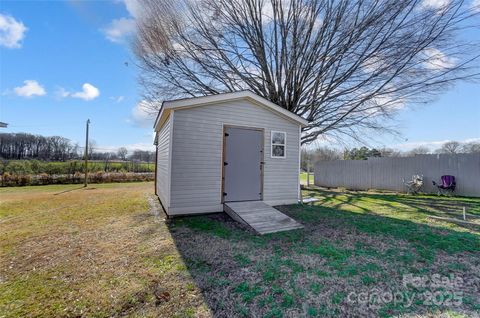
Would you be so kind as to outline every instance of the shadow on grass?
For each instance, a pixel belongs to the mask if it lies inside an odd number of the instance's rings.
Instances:
[[[299,206],[293,206],[289,207],[281,207],[282,211],[301,222],[308,228],[313,228],[320,223],[327,223],[337,227],[353,228],[361,232],[372,235],[380,235],[406,241],[426,247],[442,250],[448,253],[465,252],[480,252],[480,236],[471,233],[458,231],[446,228],[441,228],[415,222],[379,215],[372,213],[358,213],[326,207],[315,206],[311,207]]]
[[[389,270],[397,271],[402,265],[411,270],[412,263],[423,264],[427,270],[438,272],[445,269],[432,268],[439,251],[453,256],[459,253],[473,257],[480,254],[480,241],[478,235],[446,228],[440,228],[416,222],[376,214],[361,205],[359,213],[341,209],[342,204],[355,204],[355,198],[346,198],[336,207],[322,207],[322,202],[336,203],[336,194],[322,192],[322,200],[316,206],[294,205],[276,207],[303,224],[306,229],[260,236],[253,235],[224,214],[178,218],[170,221],[167,225],[189,273],[197,285],[214,316],[245,316],[280,317],[288,314],[311,316],[361,316],[367,313],[346,304],[344,287],[349,280],[368,281],[369,277],[362,276],[366,264],[358,265],[366,252]],[[341,238],[354,237],[354,233],[362,233],[374,240],[381,240],[389,245],[389,253],[363,251],[360,237],[358,243],[359,248],[352,249]],[[383,308],[370,310],[367,314],[388,316],[409,313],[422,314],[436,310],[448,310],[442,307],[433,308],[418,305],[408,308],[388,305]],[[466,312],[475,312],[480,306],[474,302],[461,308]],[[396,209],[394,196],[386,197],[382,195],[381,199],[393,204],[388,208]],[[314,284],[304,278],[313,275],[318,281]],[[390,284],[391,277],[384,277],[380,284]],[[315,289],[319,294],[321,289],[322,298],[315,298]],[[398,257],[390,259],[391,250]],[[331,237],[336,237],[337,241],[333,242]]]
[[[393,216],[397,216],[401,214],[406,218],[417,221],[425,221],[428,216],[452,218],[461,221],[464,207],[465,207],[470,224],[464,223],[454,222],[455,226],[467,229],[477,234],[480,234],[480,199],[476,198],[456,197],[440,197],[433,195],[423,195],[419,196],[384,194],[361,192],[350,192],[342,193],[310,188],[307,194],[321,199],[317,205],[325,205],[331,208],[342,210],[349,206],[353,207],[364,213],[371,214],[383,214],[378,211],[384,208],[388,209],[387,214]]]
[[[75,191],[85,189],[96,189],[94,188],[86,188],[83,186],[80,187],[71,189],[70,189],[55,193],[52,195],[59,195]]]
[[[434,195],[415,195],[399,194],[381,193],[355,192],[349,191],[344,193],[333,191],[328,191],[317,188],[311,188],[307,190],[321,196],[325,202],[333,201],[343,196],[347,196],[358,200],[358,198],[379,200],[389,202],[405,204],[420,209],[430,210],[435,209],[444,212],[452,212],[461,213],[464,206],[466,208],[468,213],[479,214],[480,216],[480,198],[466,197],[450,197]]]

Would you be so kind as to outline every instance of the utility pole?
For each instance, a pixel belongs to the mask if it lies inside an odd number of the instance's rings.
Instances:
[[[85,152],[85,174],[84,187],[87,187],[88,171],[88,152],[89,134],[89,127],[90,121],[91,120],[87,119],[86,126],[86,133]]]

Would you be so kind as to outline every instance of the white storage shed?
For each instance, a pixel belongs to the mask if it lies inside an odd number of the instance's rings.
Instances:
[[[155,123],[156,166],[155,191],[168,215],[172,216],[216,212],[223,212],[225,203],[243,201],[262,201],[269,205],[295,204],[299,200],[300,143],[301,127],[307,124],[306,120],[249,91],[242,91],[201,97],[164,101]]]

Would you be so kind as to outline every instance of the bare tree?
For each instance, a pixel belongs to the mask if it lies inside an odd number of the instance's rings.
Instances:
[[[313,162],[322,161],[328,161],[339,160],[343,158],[343,155],[342,150],[326,147],[317,147],[313,152]]]
[[[381,155],[381,157],[400,157],[402,156],[402,152],[396,149],[389,148],[383,147],[383,148],[379,150]]]
[[[480,153],[480,142],[468,142],[470,143],[465,143],[462,147],[462,152],[465,153]]]
[[[150,151],[138,150],[134,150],[132,154],[130,155],[130,159],[135,160],[141,162],[149,162],[154,161],[155,153],[156,152]]]
[[[95,140],[91,139],[90,139],[88,143],[88,156],[89,158],[93,158],[94,153],[96,148],[97,148],[97,142]]]
[[[412,149],[405,154],[408,156],[412,156],[420,154],[427,154],[431,153],[431,152],[429,148],[425,146],[419,146]]]
[[[128,152],[127,148],[123,147],[119,148],[117,153],[119,158],[124,161],[125,161],[127,156]]]
[[[407,103],[421,103],[431,100],[458,80],[478,79],[477,63],[479,56],[478,43],[461,42],[457,35],[461,30],[475,26],[472,19],[479,12],[462,0],[432,2],[417,0],[203,0],[140,0],[143,9],[138,20],[138,30],[134,48],[141,68],[140,82],[144,90],[145,98],[153,109],[157,108],[159,99],[206,95],[247,89],[310,121],[308,127],[303,128],[302,143],[311,142],[321,135],[331,135],[358,139],[359,133],[370,130],[395,131],[384,123]]]
[[[313,150],[304,148],[302,149],[301,150],[301,163],[300,161],[301,168],[303,171],[307,171],[311,165],[313,161]]]
[[[439,153],[455,154],[461,152],[461,143],[460,143],[456,141],[450,141],[445,143],[444,143],[441,148],[436,151]]]
[[[62,161],[78,157],[77,151],[78,145],[74,144],[68,139],[63,137],[57,136],[46,137],[38,135],[34,135],[26,133],[0,133],[0,158],[9,159],[31,159],[54,160],[60,160]]]
[[[364,147],[359,148],[347,149],[344,150],[343,156],[345,160],[366,160],[371,157],[380,157],[382,156],[380,151],[374,148],[370,149],[364,146]]]

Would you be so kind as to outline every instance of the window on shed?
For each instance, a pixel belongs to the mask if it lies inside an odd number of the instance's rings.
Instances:
[[[271,157],[274,158],[285,158],[286,154],[286,132],[272,131],[271,134]]]

